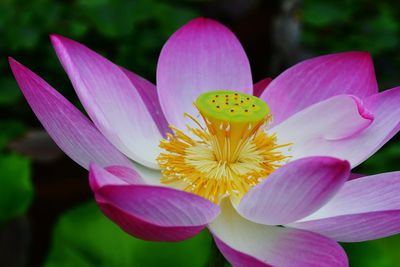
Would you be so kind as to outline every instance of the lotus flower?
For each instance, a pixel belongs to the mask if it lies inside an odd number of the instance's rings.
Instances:
[[[51,42],[91,121],[47,83],[14,59],[10,59],[11,68],[24,95],[44,127],[64,152],[89,171],[90,184],[98,204],[103,213],[131,235],[147,240],[160,241],[179,241],[193,236],[206,227],[210,230],[219,249],[233,266],[348,266],[347,256],[337,242],[357,242],[389,236],[400,232],[400,171],[356,178],[349,171],[369,157],[398,132],[400,125],[400,87],[379,93],[370,56],[363,52],[351,52],[328,55],[310,59],[293,66],[271,81],[267,79],[253,85],[249,62],[239,41],[226,27],[210,19],[199,18],[191,21],[173,34],[162,49],[157,68],[157,87],[140,76],[114,64],[81,44],[61,36],[51,35]]]

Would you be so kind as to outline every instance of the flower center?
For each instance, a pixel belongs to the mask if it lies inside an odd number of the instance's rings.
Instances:
[[[168,134],[168,139],[160,141],[160,147],[167,152],[161,153],[157,159],[162,171],[163,176],[161,182],[165,184],[170,184],[178,188],[204,197],[216,203],[220,201],[221,197],[230,196],[233,200],[238,201],[255,185],[259,183],[280,166],[287,157],[276,149],[287,146],[289,144],[277,145],[276,136],[267,134],[263,128],[271,118],[267,104],[257,97],[238,92],[226,91],[215,91],[205,93],[199,96],[194,104],[204,121],[205,127],[189,114],[185,114],[197,124],[196,128],[188,126],[188,130],[197,138],[194,139],[180,130],[170,126],[175,134]]]

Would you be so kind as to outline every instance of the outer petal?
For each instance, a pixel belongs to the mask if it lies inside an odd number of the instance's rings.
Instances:
[[[70,157],[84,168],[88,168],[91,161],[101,166],[117,165],[132,166],[131,162],[114,147],[106,139],[84,115],[46,82],[27,68],[10,57],[9,62],[14,75],[26,99],[40,121],[49,134],[61,149]]]
[[[166,117],[170,124],[182,129],[186,129],[183,117],[184,111],[193,114],[197,114],[193,108],[192,104],[200,94],[207,91],[220,90],[231,90],[240,91],[251,94],[253,85],[251,75],[250,66],[246,55],[241,45],[238,40],[232,32],[224,26],[213,20],[203,18],[199,18],[191,21],[173,34],[162,49],[158,63],[157,72],[157,85],[158,93],[162,108]]]
[[[272,78],[266,78],[262,80],[261,80],[255,84],[254,83],[253,90],[253,95],[259,97],[261,97],[260,96],[271,82],[272,82]]]
[[[296,159],[304,157],[319,155],[323,155],[346,159],[351,163],[352,167],[356,166],[366,159],[376,151],[395,134],[398,132],[400,125],[400,86],[369,97],[364,100],[365,107],[362,107],[358,101],[352,103],[343,96],[337,96],[312,106],[296,114],[270,131],[276,133],[278,137],[278,142],[285,143],[292,143],[290,154]],[[369,113],[373,114],[374,118],[372,122]],[[362,128],[370,122],[371,124],[365,129]],[[360,131],[357,131],[358,124]]]
[[[380,238],[400,233],[400,172],[394,172],[365,177],[347,182],[340,192],[325,206],[313,214],[291,225],[294,227],[314,231],[343,242],[357,242]]]
[[[96,200],[99,206],[104,213],[124,230],[130,234],[145,240],[162,241],[178,241],[186,239],[195,235],[201,231],[204,227],[218,215],[219,211],[219,207],[207,200],[198,196],[188,193],[169,188],[143,185],[106,185],[101,187],[97,187],[100,181],[119,179],[109,172],[95,165],[91,165],[90,174],[91,185],[95,193]]]
[[[52,35],[51,40],[59,58],[71,81],[84,107],[95,124],[104,135],[119,149],[126,155],[138,162],[148,167],[157,168],[155,159],[159,152],[158,143],[162,137],[145,104],[142,99],[140,94],[121,68],[82,45],[69,39],[59,36]]]
[[[259,266],[294,266],[299,267],[304,266],[348,266],[347,258],[342,248],[334,241],[322,236],[310,232],[280,227],[256,224],[246,220],[235,212],[235,211],[226,201],[221,207],[222,211],[221,215],[213,222],[208,227],[213,234],[217,245],[223,254],[232,265],[236,267]]]
[[[298,160],[287,164],[277,170],[261,183],[250,190],[241,201],[238,207],[238,212],[243,216],[252,221],[263,224],[278,225],[286,224],[300,219],[310,214],[318,209],[328,202],[341,187],[347,179],[350,173],[349,162],[327,157],[312,157]]]
[[[121,68],[129,79],[133,84],[139,93],[144,103],[149,111],[161,134],[165,135],[168,132],[170,132],[167,121],[162,111],[158,98],[156,86],[150,82],[136,74],[123,68]]]
[[[372,60],[369,54],[364,52],[347,52],[318,57],[304,61],[290,68],[274,79],[268,87],[268,90],[264,91],[261,97],[269,106],[274,117],[274,124],[276,125],[288,118],[292,115],[313,104],[339,94],[350,94],[362,98],[375,94],[378,90]]]

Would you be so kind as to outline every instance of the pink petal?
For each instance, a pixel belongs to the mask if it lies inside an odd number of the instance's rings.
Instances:
[[[141,184],[145,184],[142,179],[138,172],[131,168],[126,167],[122,166],[118,166],[114,165],[115,166],[109,166],[104,169],[112,175],[99,175],[97,176],[91,175],[89,180],[92,190],[95,191],[102,187],[109,185],[120,185]]]
[[[167,121],[162,111],[157,94],[157,90],[156,86],[147,80],[136,74],[128,70],[121,68],[129,79],[133,84],[139,93],[143,101],[151,115],[159,130],[161,134],[165,135],[168,132],[170,132]]]
[[[342,186],[347,179],[350,173],[349,162],[327,157],[313,157],[293,161],[283,166],[267,177],[264,181],[253,188],[247,193],[238,206],[238,211],[241,215],[250,220],[260,224],[281,225],[298,220],[312,213],[327,203]]]
[[[262,80],[261,80],[255,84],[254,83],[253,90],[253,95],[259,97],[264,91],[267,87],[272,81],[272,78],[266,78]]]
[[[246,254],[234,249],[226,244],[222,241],[215,235],[213,237],[216,244],[218,248],[224,256],[233,266],[238,267],[249,267],[247,266],[256,267],[272,267],[272,265],[270,265],[261,261],[254,257]]]
[[[181,129],[186,129],[185,124],[188,124],[183,118],[183,113],[197,114],[192,104],[201,93],[209,91],[220,90],[228,90],[241,91],[250,94],[252,93],[252,82],[250,66],[246,55],[240,43],[233,33],[224,26],[213,20],[202,18],[198,18],[191,21],[172,35],[162,49],[158,63],[157,72],[157,87],[162,109],[169,123]]]
[[[89,163],[94,162],[101,166],[117,165],[132,166],[131,162],[107,141],[107,140],[84,115],[46,82],[27,68],[11,58],[9,58],[9,64],[21,90],[35,114],[49,134],[61,149],[72,159],[85,168],[89,168]]]
[[[372,60],[369,54],[364,52],[347,52],[342,53],[327,55],[310,59],[302,62],[290,68],[274,79],[272,83],[268,86],[268,90],[264,91],[261,97],[269,106],[274,119],[275,126],[292,115],[313,104],[339,94],[350,94],[362,98],[378,93],[378,89]]]
[[[214,236],[217,246],[228,261],[235,267],[260,266],[294,266],[298,267],[321,266],[348,266],[347,257],[343,250],[337,243],[330,239],[317,234],[305,231],[287,228],[257,224],[246,220],[235,212],[233,208],[225,203],[221,208],[222,212],[218,218],[208,226]]]
[[[293,227],[310,230],[330,237],[336,240],[346,242],[358,242],[380,238],[400,233],[400,172],[391,172],[372,176],[368,176],[347,182],[335,197],[325,206],[313,214],[291,225]]]
[[[90,172],[91,185],[95,185],[92,189],[94,190],[96,199],[101,210],[113,221],[128,233],[142,239],[156,241],[178,241],[186,239],[195,235],[201,231],[204,227],[218,215],[219,211],[219,207],[207,200],[196,195],[176,190],[170,188],[135,184],[127,185],[107,185],[100,187],[96,187],[98,181],[117,179],[113,174],[95,165],[91,165]]]
[[[136,161],[146,166],[153,168],[157,168],[157,164],[155,160],[160,151],[158,147],[158,144],[162,136],[157,126],[148,110],[137,89],[121,68],[81,44],[61,36],[53,35],[51,39],[58,56],[72,83],[84,107],[95,124],[99,129],[108,139],[113,144],[126,155]]]
[[[383,126],[382,119],[382,115],[388,113],[390,106],[386,107],[381,106],[383,113],[369,106],[369,98],[367,98],[364,103],[366,107],[361,106],[361,102],[352,96],[343,95],[336,96],[311,106],[294,115],[269,131],[277,134],[279,143],[291,143],[289,154],[293,160],[305,157],[324,155],[348,160],[353,167],[363,161],[377,149],[379,143],[388,136],[389,132],[393,130],[393,122],[399,121],[399,117],[395,118],[389,115],[389,120],[384,119],[387,124]],[[395,113],[400,111],[400,107],[396,107],[398,111],[391,109],[390,111]],[[374,114],[374,119],[370,114]]]

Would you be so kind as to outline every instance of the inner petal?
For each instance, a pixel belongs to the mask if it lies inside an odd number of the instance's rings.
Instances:
[[[185,114],[199,126],[194,128],[188,126],[188,130],[198,138],[194,139],[180,130],[172,126],[173,134],[167,134],[167,140],[160,141],[160,147],[166,151],[158,156],[158,160],[163,176],[161,183],[170,184],[183,190],[200,195],[216,203],[224,196],[229,196],[238,201],[254,186],[260,182],[280,166],[287,158],[278,148],[288,146],[288,144],[277,144],[275,135],[269,135],[263,129],[271,119],[267,104],[257,97],[238,92],[226,91],[216,91],[205,93],[199,96],[194,104],[205,123],[205,128],[196,119],[188,114]]]

